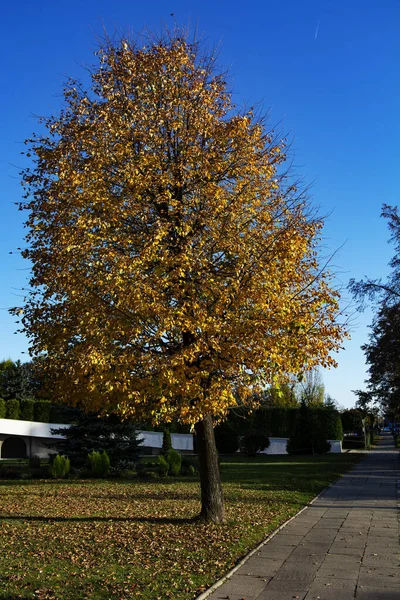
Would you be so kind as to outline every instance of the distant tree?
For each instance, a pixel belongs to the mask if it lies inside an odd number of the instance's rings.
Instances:
[[[33,398],[39,394],[40,384],[36,372],[34,371],[32,362],[22,363],[18,360],[14,362],[10,360],[0,362],[0,396],[6,400],[14,398],[20,399]]]
[[[301,401],[304,401],[308,406],[323,405],[324,403],[324,398],[325,390],[322,377],[320,373],[317,369],[311,369],[313,370],[306,371],[302,380],[299,384],[299,393]]]
[[[337,408],[337,403],[335,399],[331,396],[328,394],[326,394],[324,400],[324,406],[328,408]]]
[[[260,396],[260,400],[261,406],[282,407],[295,407],[299,406],[299,400],[297,390],[297,386],[295,381],[290,381],[288,382],[284,382],[279,385],[271,386],[264,392]]]
[[[122,420],[116,415],[101,417],[93,413],[89,414],[81,413],[76,423],[67,428],[52,429],[52,433],[64,434],[65,440],[57,440],[57,448],[60,453],[67,455],[70,459],[72,466],[81,467],[87,463],[88,454],[94,451],[99,452],[105,451],[109,457],[112,466],[117,468],[127,462],[134,462],[138,459],[140,443],[135,425],[127,420]]]

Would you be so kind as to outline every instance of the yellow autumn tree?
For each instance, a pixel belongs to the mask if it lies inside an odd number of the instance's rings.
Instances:
[[[245,401],[266,385],[317,365],[333,365],[330,353],[338,349],[344,333],[338,322],[338,293],[333,289],[329,273],[318,265],[318,246],[322,223],[314,214],[305,195],[297,190],[280,167],[285,160],[285,146],[253,111],[241,112],[234,108],[224,75],[218,72],[214,58],[180,32],[142,44],[129,38],[100,48],[89,91],[71,80],[64,89],[65,105],[61,113],[43,120],[47,133],[27,141],[35,166],[22,174],[26,192],[22,207],[29,211],[26,257],[32,262],[31,290],[23,305],[23,328],[30,338],[32,355],[41,355],[56,398],[95,411],[116,412],[130,418],[164,424],[174,420],[194,425],[198,441],[203,519],[219,522],[224,520],[224,506],[212,425],[241,399]]]

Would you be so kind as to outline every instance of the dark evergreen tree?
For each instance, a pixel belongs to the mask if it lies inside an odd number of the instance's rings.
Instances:
[[[57,442],[57,448],[59,452],[69,457],[73,467],[81,467],[86,465],[88,454],[93,451],[101,452],[105,451],[109,457],[112,467],[118,468],[137,461],[139,453],[140,440],[138,438],[136,427],[133,423],[126,420],[122,421],[115,415],[100,417],[93,413],[82,413],[81,413],[76,423],[67,428],[52,429],[53,433],[63,434],[66,438]]]
[[[37,375],[34,371],[32,362],[22,363],[18,360],[14,362],[10,360],[0,362],[0,396],[7,400],[15,398],[19,399],[32,398],[37,397],[41,385]]]
[[[171,433],[169,429],[167,428],[166,427],[163,431],[163,437],[161,454],[166,457],[168,456],[169,452],[172,448],[172,444]]]

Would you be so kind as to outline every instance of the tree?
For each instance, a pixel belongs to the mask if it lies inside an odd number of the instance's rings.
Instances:
[[[387,219],[389,229],[391,233],[390,241],[394,242],[395,253],[389,264],[391,272],[386,281],[379,279],[366,279],[359,281],[351,280],[349,286],[354,296],[360,303],[359,307],[362,311],[366,299],[375,302],[376,313],[371,326],[371,332],[368,343],[361,347],[366,356],[366,361],[369,366],[366,391],[356,390],[358,406],[364,410],[372,403],[380,404],[383,409],[400,415],[400,363],[398,358],[400,346],[399,340],[400,330],[400,217],[398,208],[383,204],[381,216]]]
[[[232,406],[285,375],[318,365],[334,365],[330,352],[339,349],[345,331],[337,322],[339,293],[332,288],[329,271],[319,264],[318,245],[323,224],[312,209],[306,193],[300,190],[281,167],[286,158],[286,146],[254,111],[240,112],[233,105],[224,74],[218,73],[215,59],[179,31],[141,44],[127,38],[115,44],[108,41],[100,48],[89,92],[71,80],[65,90],[65,108],[60,114],[43,120],[47,134],[28,140],[29,152],[36,163],[22,174],[27,196],[20,207],[28,210],[28,246],[22,254],[33,263],[32,289],[22,308],[22,327],[31,340],[31,353],[45,353],[46,374],[57,397],[95,411],[105,410],[156,424],[175,421],[194,425],[199,456],[203,520],[224,521],[224,505],[213,428]]]
[[[321,374],[317,369],[313,369],[306,372],[299,386],[299,393],[301,400],[305,402],[308,406],[317,405],[323,406],[324,400],[324,396],[325,390]]]
[[[101,417],[93,413],[81,413],[77,421],[68,428],[51,429],[53,433],[65,435],[65,439],[57,440],[57,448],[60,454],[64,454],[68,456],[73,466],[79,468],[86,465],[88,454],[92,452],[106,452],[109,457],[113,467],[118,468],[128,462],[135,463],[138,457],[140,443],[135,425],[127,420],[122,420],[116,415]]]
[[[358,398],[357,405],[365,411],[372,402],[378,403],[383,409],[396,412],[400,412],[400,303],[389,305],[382,305],[374,319],[369,337],[369,342],[361,347],[366,357],[366,361],[369,366],[368,370],[367,391],[355,391]]]
[[[397,208],[383,203],[381,216],[387,219],[388,223],[388,227],[391,233],[390,241],[395,243],[395,254],[389,263],[392,271],[386,282],[381,279],[372,279],[368,278],[358,281],[351,279],[349,283],[349,288],[355,299],[359,301],[359,307],[362,311],[366,299],[380,303],[383,306],[391,305],[400,303],[400,216]]]
[[[0,362],[0,396],[7,400],[12,398],[23,399],[33,397],[39,393],[40,385],[38,378],[34,373],[32,363],[22,363],[18,360],[14,362],[10,360]]]

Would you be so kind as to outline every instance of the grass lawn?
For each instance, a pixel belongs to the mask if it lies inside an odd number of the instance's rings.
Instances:
[[[220,577],[271,531],[295,513],[317,494],[359,460],[359,454],[347,454],[312,457],[282,457],[261,455],[252,459],[240,456],[220,458],[226,502],[227,520],[226,525],[205,525],[191,520],[199,511],[199,483],[195,478],[150,481],[4,481],[0,482],[1,503],[0,508],[0,599],[32,599],[99,600],[138,598],[146,600],[169,599],[190,600]]]

